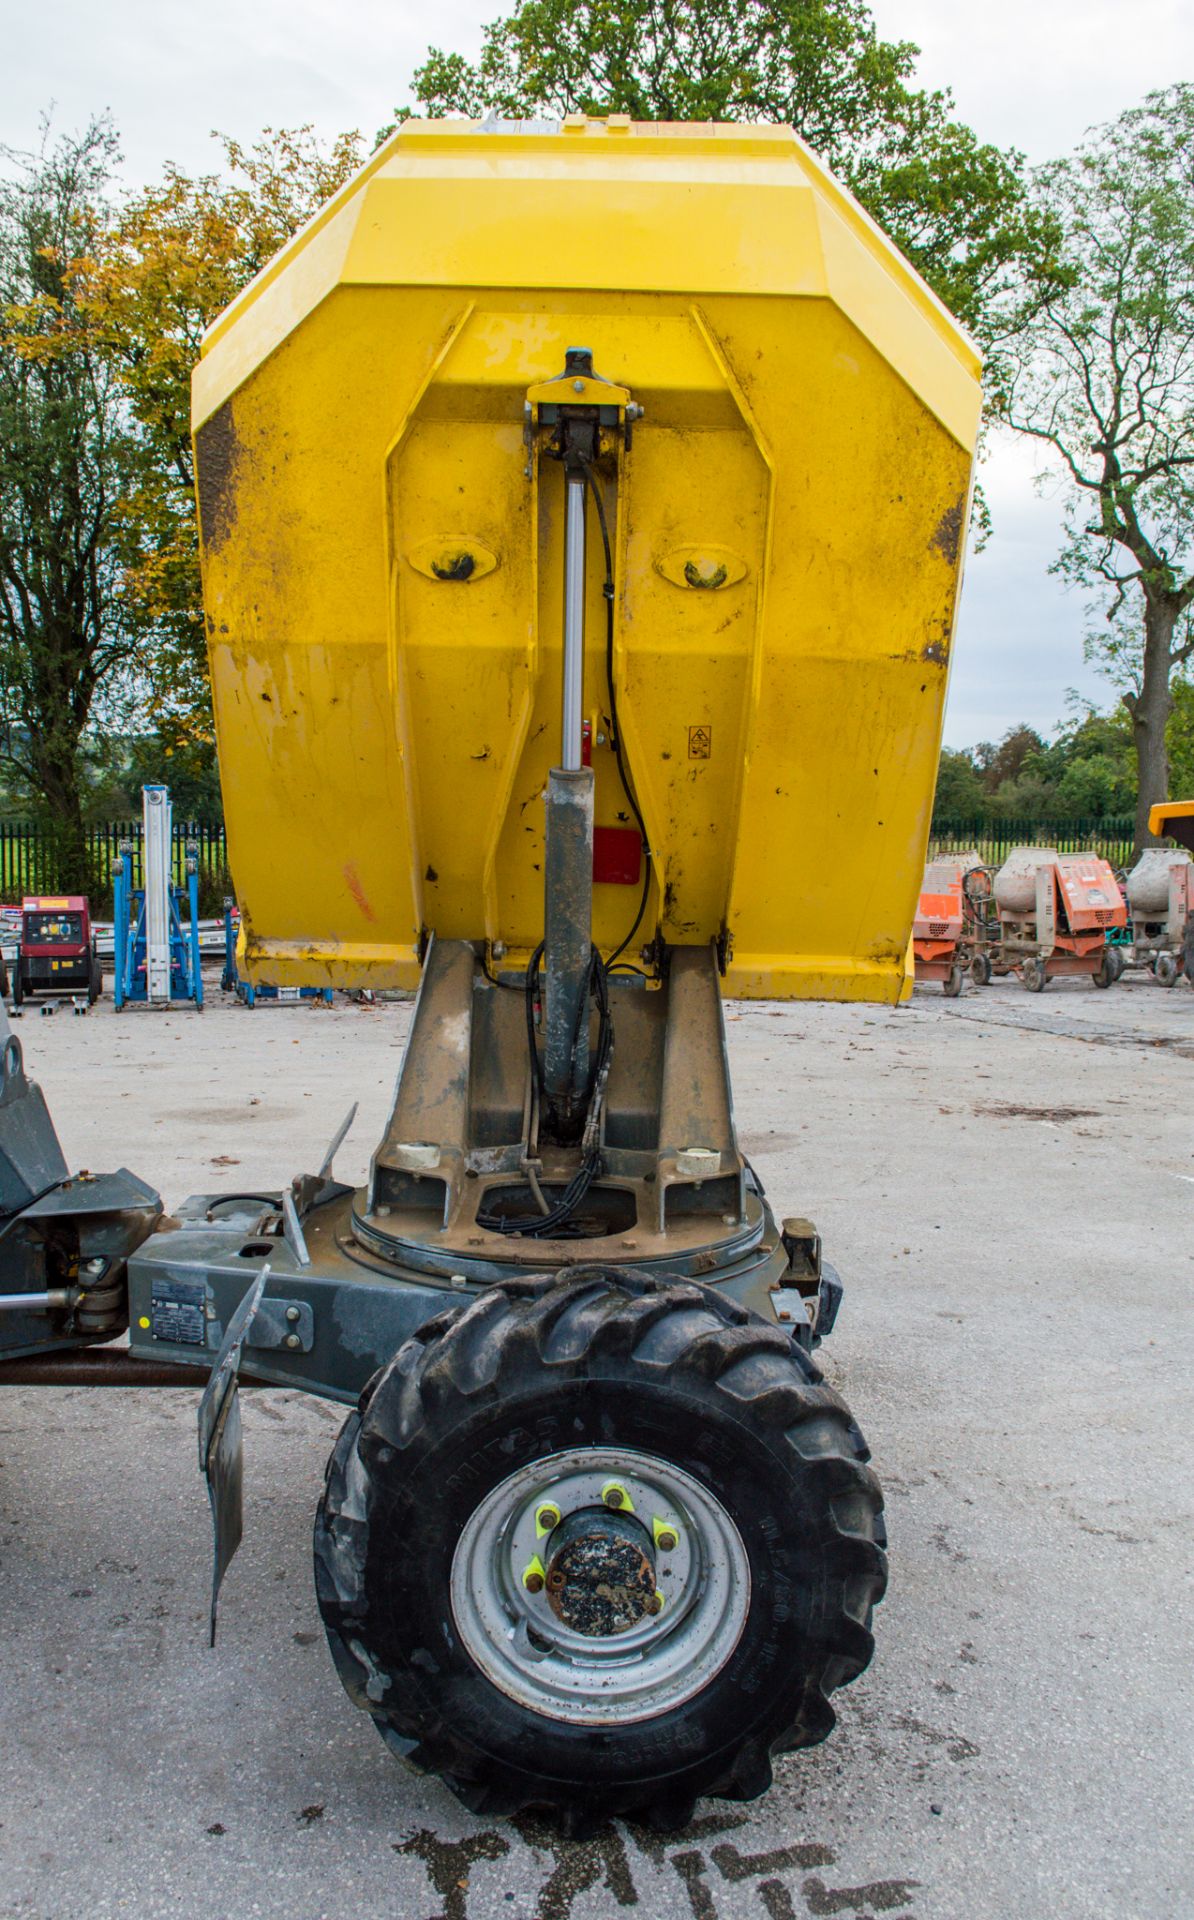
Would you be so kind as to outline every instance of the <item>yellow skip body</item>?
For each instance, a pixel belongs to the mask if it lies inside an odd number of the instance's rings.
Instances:
[[[614,670],[624,756],[648,830],[653,883],[638,944],[656,929],[674,946],[721,941],[730,993],[895,1001],[910,978],[909,939],[929,829],[980,401],[977,351],[897,252],[789,129],[595,121],[576,116],[549,132],[409,122],[211,327],[193,383],[205,598],[231,864],[243,912],[240,967],[282,985],[414,986],[423,934],[483,941],[515,965],[543,937],[543,788],[559,749],[564,475],[526,452],[523,410],[583,341],[598,373],[642,410],[611,495],[615,575]],[[608,734],[602,566],[589,566],[584,690],[600,828],[630,821]],[[607,953],[623,939],[639,901],[632,883],[594,886],[594,940]]]

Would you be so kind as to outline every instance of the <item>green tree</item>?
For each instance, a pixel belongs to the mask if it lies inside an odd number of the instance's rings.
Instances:
[[[1170,763],[1171,798],[1194,798],[1194,681],[1178,676],[1171,685],[1172,709],[1169,722],[1167,743]]]
[[[97,337],[83,292],[92,260],[108,226],[117,146],[112,126],[101,118],[76,138],[50,139],[47,127],[39,153],[24,156],[5,151],[9,176],[0,183],[0,768],[54,830],[61,884],[82,889],[90,884],[84,827],[82,765],[84,737],[96,720],[112,720],[135,664],[136,642],[120,590],[121,516],[133,458],[121,391]]]
[[[505,116],[626,113],[636,120],[743,121],[789,123],[848,185],[956,314],[974,326],[1013,262],[1048,224],[1047,214],[1025,215],[1021,157],[982,142],[953,115],[951,95],[913,85],[917,49],[912,43],[880,40],[864,0],[516,0],[512,13],[487,26],[478,62],[433,47],[413,79],[413,93],[426,114],[480,116],[491,108]]]
[[[1148,843],[1148,808],[1168,793],[1167,736],[1174,672],[1194,655],[1188,611],[1194,603],[1194,86],[1183,84],[1149,95],[1145,103],[1091,137],[1074,156],[1039,169],[1033,183],[1034,201],[1058,221],[1060,238],[1052,254],[1027,261],[1017,292],[1003,307],[999,348],[992,368],[995,411],[1008,425],[1048,448],[1067,493],[1066,540],[1054,570],[1091,594],[1106,618],[1088,648],[1118,689],[1131,722],[1138,768],[1136,847]]]
[[[941,753],[934,802],[934,825],[939,827],[946,823],[971,821],[980,818],[986,809],[987,795],[972,753],[944,748]]]

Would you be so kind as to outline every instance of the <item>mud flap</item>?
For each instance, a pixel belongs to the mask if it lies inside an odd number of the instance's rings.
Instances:
[[[243,1447],[237,1376],[245,1340],[269,1276],[268,1263],[245,1295],[231,1317],[198,1411],[199,1465],[207,1484],[213,1524],[213,1564],[208,1644],[214,1647],[219,1589],[243,1536]]]

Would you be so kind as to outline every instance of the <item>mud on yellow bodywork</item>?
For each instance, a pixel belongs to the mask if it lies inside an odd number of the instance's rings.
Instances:
[[[895,1000],[903,990],[932,804],[980,401],[977,352],[904,261],[789,130],[574,120],[551,132],[483,130],[467,123],[408,123],[212,326],[193,383],[206,612],[231,865],[243,912],[245,973],[289,984],[414,985],[421,931],[493,942],[514,958],[542,938],[543,785],[560,749],[563,474],[523,446],[524,400],[577,343],[646,410],[605,489],[616,552],[614,663],[625,752],[649,832],[654,883],[641,937],[700,944],[725,936],[730,993]],[[600,549],[591,512],[584,711],[591,716],[598,826],[630,819],[610,747]],[[624,937],[638,902],[633,886],[595,886],[595,939],[607,952]]]

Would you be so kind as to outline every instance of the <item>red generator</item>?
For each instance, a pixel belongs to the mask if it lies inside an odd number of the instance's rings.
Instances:
[[[23,900],[19,949],[13,973],[12,994],[15,1005],[38,994],[85,994],[88,1004],[94,1004],[102,992],[102,974],[87,896],[59,896],[55,897],[27,897]]]

